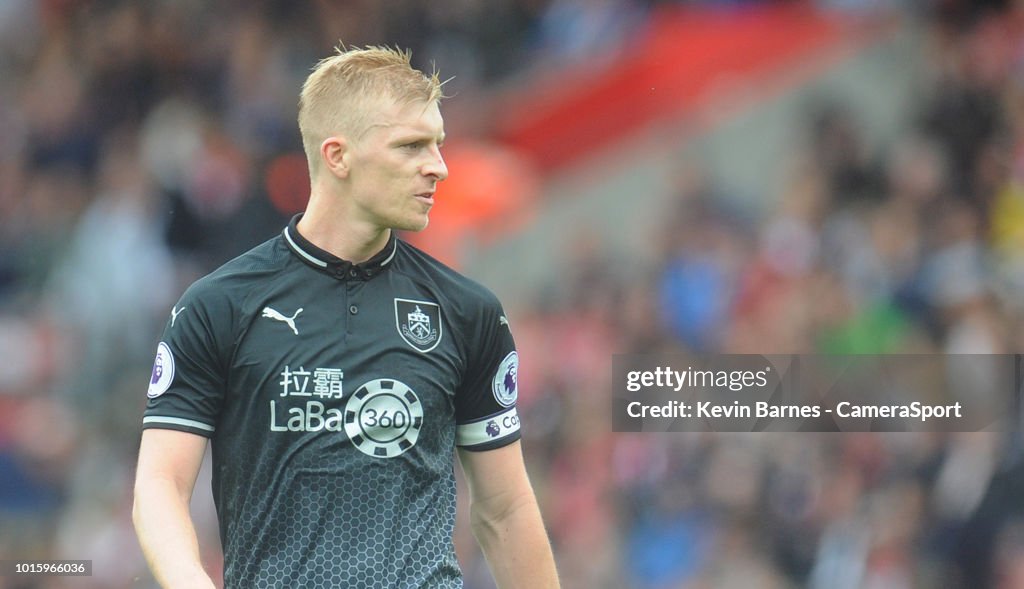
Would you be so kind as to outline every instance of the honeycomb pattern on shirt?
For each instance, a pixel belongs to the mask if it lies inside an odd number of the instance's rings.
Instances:
[[[363,467],[336,472],[337,464],[316,470],[306,467],[289,471],[275,468],[276,475],[261,476],[259,459],[253,451],[243,452],[245,460],[233,463],[236,468],[255,470],[254,480],[267,480],[267,485],[251,489],[224,489],[220,499],[234,502],[236,518],[222,534],[225,551],[225,588],[358,588],[405,589],[414,588],[445,589],[462,587],[462,577],[451,541],[454,526],[455,498],[452,459],[433,453],[418,455],[437,476],[427,477],[395,459],[372,459],[351,448],[344,455]]]

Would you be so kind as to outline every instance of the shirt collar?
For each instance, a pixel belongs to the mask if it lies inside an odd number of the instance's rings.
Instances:
[[[285,243],[302,261],[315,268],[339,279],[349,278],[354,279],[368,279],[383,271],[393,262],[397,249],[397,238],[393,229],[385,247],[367,261],[356,264],[340,258],[314,245],[301,235],[296,227],[303,214],[300,213],[292,218],[291,222],[285,227],[282,233]]]

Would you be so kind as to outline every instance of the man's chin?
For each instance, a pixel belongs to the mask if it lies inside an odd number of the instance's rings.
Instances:
[[[399,229],[410,232],[418,232],[422,231],[428,227],[429,223],[429,217],[424,216],[422,219],[409,222],[405,224],[401,227]]]

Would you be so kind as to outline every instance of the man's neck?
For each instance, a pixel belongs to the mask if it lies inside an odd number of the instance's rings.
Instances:
[[[351,222],[324,211],[310,207],[299,221],[297,228],[302,237],[321,249],[344,260],[354,263],[361,263],[367,261],[384,248],[390,237],[390,229],[370,226]]]

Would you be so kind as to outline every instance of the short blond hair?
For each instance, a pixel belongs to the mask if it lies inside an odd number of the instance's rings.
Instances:
[[[299,100],[298,121],[311,176],[315,175],[319,165],[320,146],[326,138],[339,133],[351,139],[358,139],[370,126],[369,118],[373,105],[384,99],[390,99],[400,104],[418,102],[435,103],[444,98],[437,72],[427,75],[411,66],[411,51],[381,46],[353,47],[349,49],[340,44],[336,49],[336,54],[322,60],[315,66],[303,85]]]

